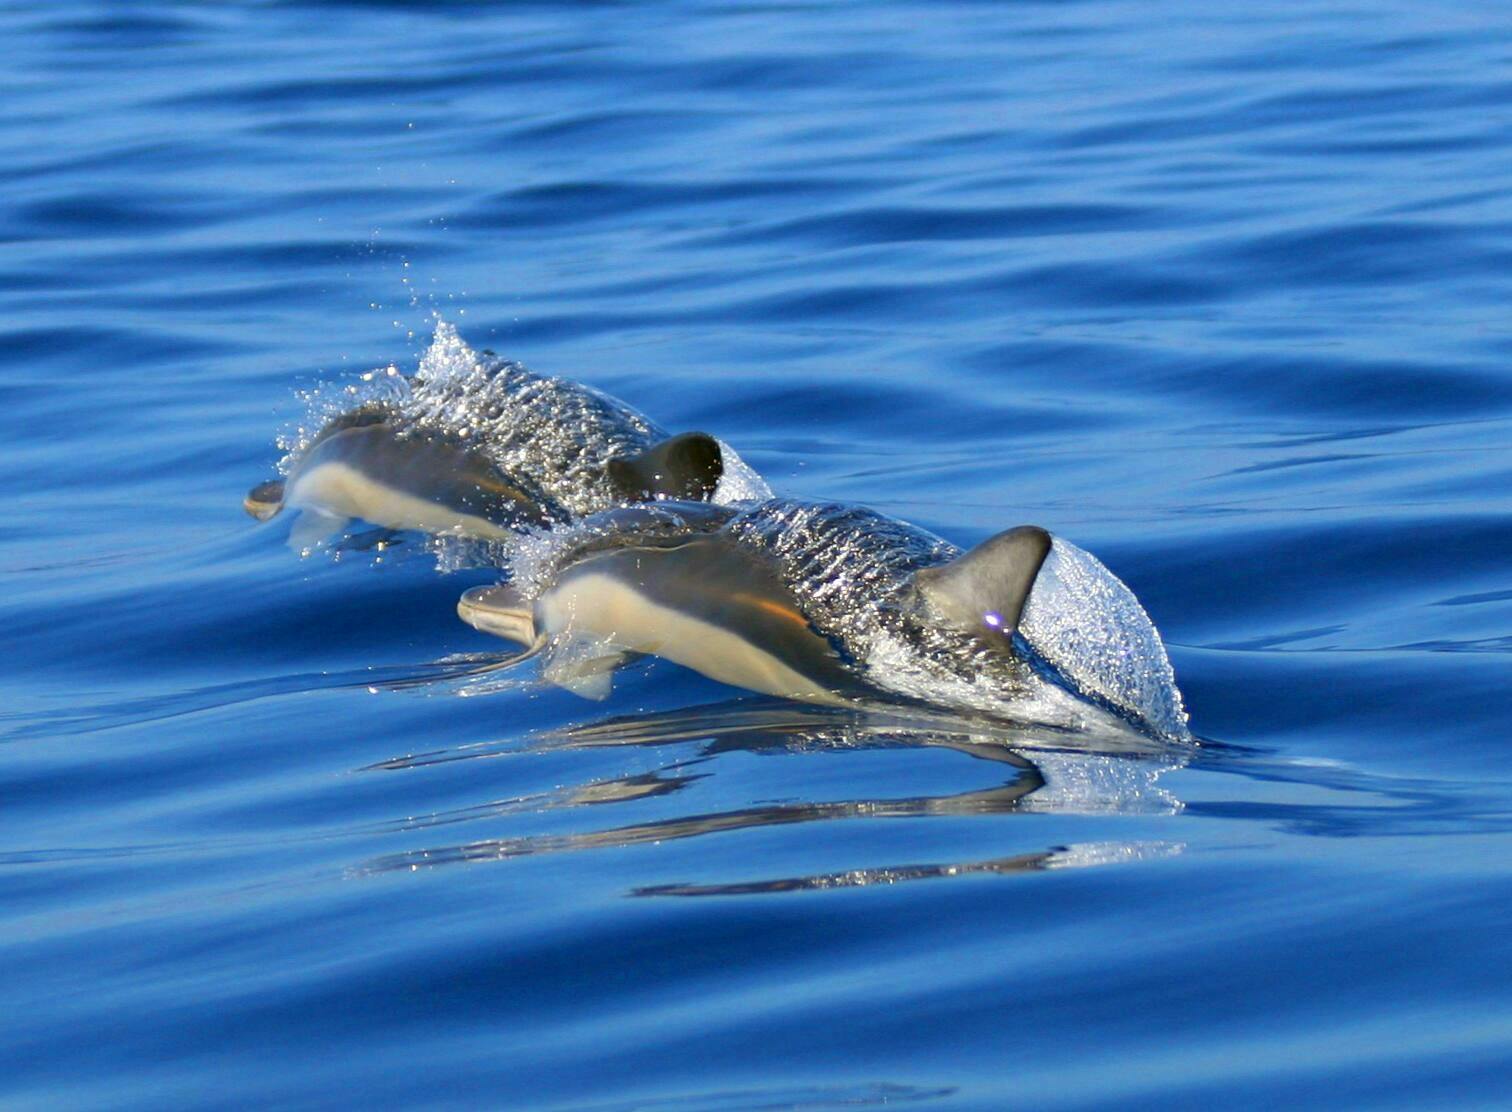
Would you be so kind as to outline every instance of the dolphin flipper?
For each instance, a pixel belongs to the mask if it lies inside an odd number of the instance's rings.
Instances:
[[[287,543],[290,548],[297,553],[308,552],[333,536],[344,531],[350,522],[350,518],[306,507],[301,512],[290,532]]]
[[[722,450],[717,439],[704,433],[688,432],[666,439],[636,455],[615,457],[607,463],[607,474],[617,493],[624,501],[642,501],[664,499],[707,501],[713,494],[723,474]]]
[[[1020,526],[996,535],[947,564],[920,569],[913,576],[914,587],[952,627],[970,632],[1011,635],[1017,626],[1033,584],[1051,548],[1051,536],[1044,530],[1034,526]]]
[[[595,701],[603,701],[611,695],[615,669],[641,655],[625,651],[613,651],[585,658],[574,655],[565,659],[553,659],[542,671],[542,678],[581,697]]]

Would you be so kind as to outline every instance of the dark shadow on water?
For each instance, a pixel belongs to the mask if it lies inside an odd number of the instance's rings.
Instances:
[[[369,765],[360,771],[418,771],[474,759],[632,747],[683,747],[672,762],[651,773],[592,781],[520,798],[410,818],[377,828],[395,834],[510,813],[532,813],[671,797],[718,774],[717,757],[735,753],[787,756],[869,751],[943,749],[973,758],[992,774],[988,785],[928,794],[785,800],[724,809],[698,809],[585,831],[509,836],[431,846],[375,857],[351,872],[363,875],[590,850],[619,849],[757,829],[861,820],[1045,814],[1215,820],[1275,835],[1334,838],[1506,832],[1512,825],[1468,786],[1434,779],[1384,776],[1342,766],[1276,759],[1259,749],[1204,740],[1200,746],[1163,745],[1135,736],[1094,737],[1036,726],[974,723],[936,714],[809,707],[765,698],[746,698],[676,710],[616,716],[539,731],[521,738],[407,755]],[[915,880],[1036,874],[1056,869],[1146,861],[1188,852],[1194,828],[1184,823],[1165,838],[1056,844],[1007,857],[886,864],[808,874],[647,885],[630,889],[634,896],[756,895],[880,886]],[[1218,796],[1183,800],[1160,781],[1181,769],[1222,774]],[[1278,801],[1266,784],[1293,785],[1303,797]]]
[[[1011,760],[1003,754],[1021,748],[1151,757],[1190,754],[1194,747],[1162,742],[1129,728],[1081,731],[1044,724],[981,720],[915,707],[887,705],[832,708],[761,697],[742,697],[711,704],[641,714],[621,715],[540,731],[524,738],[473,744],[397,757],[368,766],[368,770],[414,768],[522,751],[664,745],[692,741],[705,741],[708,755],[734,750],[780,749],[785,751],[848,748],[943,746],[991,760]]]

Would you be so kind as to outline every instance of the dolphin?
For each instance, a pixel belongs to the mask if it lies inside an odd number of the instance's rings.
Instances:
[[[921,529],[862,507],[775,499],[741,508],[666,502],[592,516],[515,570],[513,581],[469,590],[458,602],[459,614],[469,625],[524,645],[521,658],[546,652],[546,678],[592,698],[607,696],[613,667],[637,654],[657,655],[732,686],[811,703],[846,704],[877,697],[1005,716],[1047,686],[1043,674],[1059,662],[1041,660],[1019,630],[1025,609],[1057,541],[1043,528],[1027,524],[1002,531],[965,552]],[[1161,732],[1170,724],[1164,707],[1124,706],[1093,684],[1081,691],[1072,668],[1069,687]],[[1166,699],[1180,701],[1172,683]]]
[[[259,520],[268,520],[289,506],[303,511],[290,542],[297,547],[341,531],[354,517],[382,527],[491,540],[506,540],[523,527],[539,527],[570,520],[568,511],[541,489],[505,474],[484,452],[438,430],[407,426],[380,406],[367,406],[329,421],[292,466],[287,477],[258,484],[244,497],[244,510]],[[670,438],[637,455],[609,459],[607,479],[622,501],[707,497],[717,483],[721,454],[718,442],[703,433],[690,433]]]
[[[290,543],[300,548],[341,530],[354,517],[388,528],[501,540],[524,528],[558,524],[621,504],[662,499],[705,501],[715,496],[726,470],[726,449],[716,438],[697,431],[672,436],[623,402],[568,380],[541,376],[486,352],[476,356],[451,333],[447,361],[433,360],[411,379],[393,375],[400,397],[365,403],[328,421],[292,459],[286,477],[258,484],[243,501],[248,514],[265,521],[290,505],[304,511]]]

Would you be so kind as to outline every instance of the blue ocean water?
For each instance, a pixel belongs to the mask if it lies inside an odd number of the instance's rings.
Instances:
[[[387,1106],[629,1109],[1495,1106],[1512,1093],[1512,326],[1512,82],[1503,5],[1326,1],[1203,8],[1175,3],[481,2],[0,2],[8,60],[0,125],[0,480],[7,495],[0,525],[0,1101],[15,1107]],[[441,318],[474,344],[613,392],[672,427],[717,433],[787,494],[867,503],[964,544],[1031,520],[1094,552],[1135,590],[1166,639],[1202,747],[1194,752],[1013,751],[755,699],[663,663],[631,669],[606,704],[525,681],[468,697],[446,684],[385,688],[448,656],[500,648],[455,618],[455,598],[485,573],[444,573],[419,545],[298,557],[240,506],[316,393],[391,363],[412,369]]]

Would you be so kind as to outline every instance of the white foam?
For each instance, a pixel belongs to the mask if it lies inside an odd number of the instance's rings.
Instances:
[[[1026,641],[1082,693],[1101,699],[1138,719],[1163,735],[1176,740],[1191,740],[1187,717],[1168,657],[1155,627],[1133,593],[1092,555],[1057,536],[1024,610],[1019,629]]]
[[[410,383],[395,364],[364,372],[356,381],[325,383],[298,392],[297,396],[304,404],[304,413],[286,425],[279,433],[276,443],[285,454],[278,464],[281,473],[288,476],[294,464],[331,420],[366,404],[379,402],[398,405],[410,396]]]
[[[1161,776],[1182,766],[1183,761],[1164,762],[1143,758],[1080,752],[1036,752],[1031,759],[1045,781],[1043,785],[1020,802],[1020,810],[1038,812],[1130,814],[1177,814],[1183,809],[1183,804],[1157,783]]]
[[[773,498],[773,490],[760,475],[743,460],[729,444],[720,439],[723,468],[722,476],[711,500],[719,505],[733,505],[738,503],[764,501]]]
[[[1146,841],[1142,842],[1106,842],[1073,844],[1053,852],[1043,866],[1048,869],[1093,867],[1158,860],[1180,855],[1187,848],[1185,843]]]

